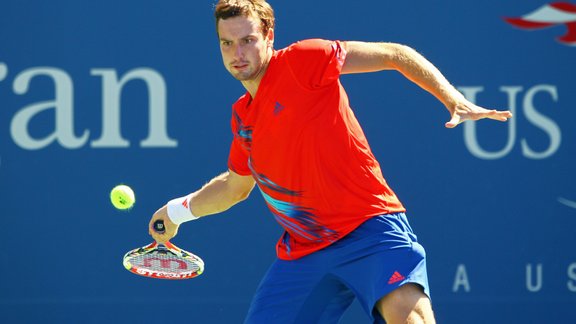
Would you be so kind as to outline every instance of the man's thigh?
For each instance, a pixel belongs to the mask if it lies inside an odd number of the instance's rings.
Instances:
[[[309,258],[304,261],[300,260],[290,261],[276,260],[267,273],[258,288],[247,315],[245,322],[250,324],[271,323],[336,323],[355,298],[353,292],[335,277],[326,273],[325,265],[317,261],[307,262]]]

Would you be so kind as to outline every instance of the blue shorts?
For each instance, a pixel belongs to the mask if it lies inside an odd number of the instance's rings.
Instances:
[[[378,311],[374,309],[376,302],[391,291],[406,283],[415,283],[421,286],[424,292],[429,296],[424,248],[418,243],[404,213],[380,215],[369,219],[350,234],[326,248],[297,260],[287,261],[278,259],[274,262],[261,282],[250,307],[245,323],[251,324],[324,323],[337,323],[345,311],[356,298],[374,323],[384,323]]]

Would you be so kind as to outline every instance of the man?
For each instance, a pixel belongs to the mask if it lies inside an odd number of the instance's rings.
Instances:
[[[172,200],[154,214],[150,222],[150,233],[159,243],[173,238],[182,222],[224,211],[247,197],[256,183],[271,211],[285,231],[277,245],[278,257],[260,284],[246,318],[246,323],[336,323],[356,297],[374,322],[401,323],[434,323],[429,296],[424,249],[418,242],[404,214],[405,209],[385,181],[363,133],[348,104],[348,98],[339,81],[339,74],[359,73],[393,69],[431,93],[445,105],[452,117],[445,127],[454,127],[463,121],[486,118],[505,121],[513,115],[507,111],[486,110],[467,101],[441,74],[434,66],[412,49],[398,44],[309,40],[302,41],[278,51],[274,50],[274,14],[269,4],[262,0],[220,0],[215,8],[216,24],[224,66],[248,91],[233,105],[232,120],[233,140],[228,161],[229,169],[192,194]],[[159,219],[164,220],[166,232],[160,235],[152,230],[152,224]]]

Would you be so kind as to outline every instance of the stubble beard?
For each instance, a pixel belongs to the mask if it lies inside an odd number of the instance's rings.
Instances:
[[[263,67],[263,65],[261,65],[256,69],[251,66],[253,65],[249,65],[246,70],[237,72],[235,73],[231,73],[233,77],[239,81],[248,81],[256,79],[259,75]]]
[[[243,72],[232,73],[232,76],[239,81],[247,81],[252,79],[255,77],[255,73],[254,73],[251,71],[241,71]]]
[[[248,65],[247,70],[236,72],[237,73],[232,73],[233,70],[230,71],[233,77],[239,81],[250,81],[258,79],[261,75],[266,69],[269,62],[270,58],[269,58],[257,63],[260,63],[256,66],[247,61]]]

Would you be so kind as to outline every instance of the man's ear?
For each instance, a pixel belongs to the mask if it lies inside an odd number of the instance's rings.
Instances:
[[[274,40],[274,31],[271,27],[268,31],[266,38],[267,39],[267,43],[269,47],[273,48]]]

